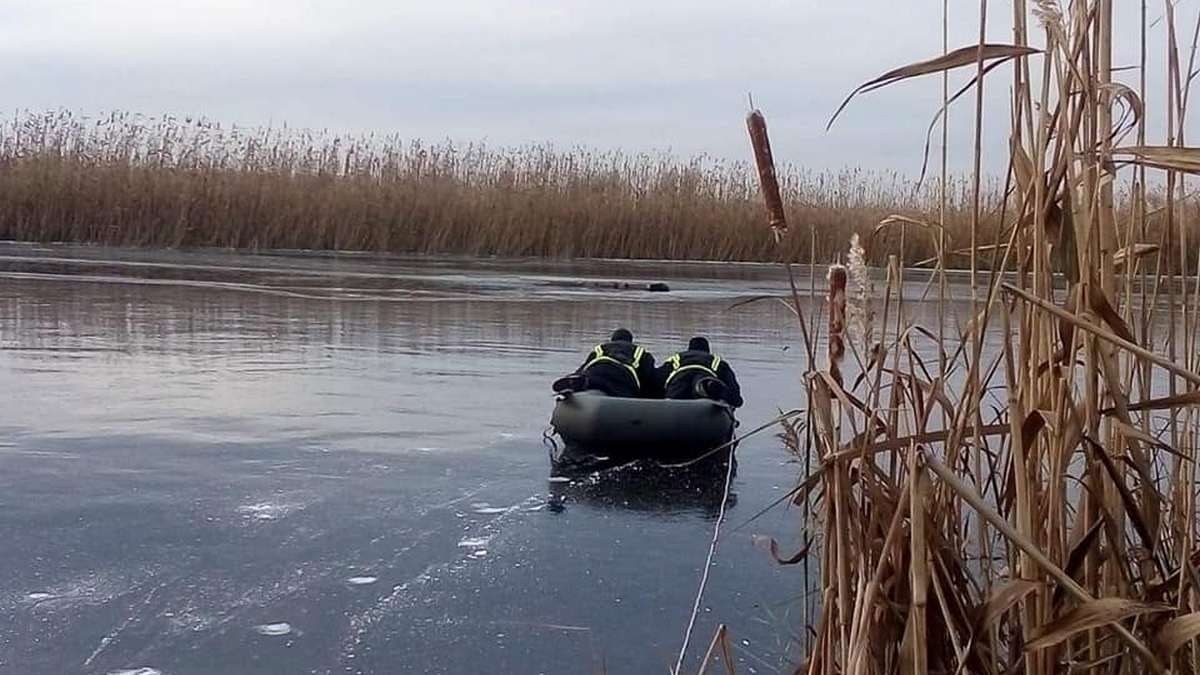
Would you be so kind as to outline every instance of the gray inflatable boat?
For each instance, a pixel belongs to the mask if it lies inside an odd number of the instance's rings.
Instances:
[[[607,456],[615,460],[649,459],[665,462],[685,461],[703,454],[731,440],[736,423],[732,408],[724,403],[706,399],[690,400],[670,400],[612,397],[593,391],[560,394],[551,418],[551,425],[565,443],[567,451]]]

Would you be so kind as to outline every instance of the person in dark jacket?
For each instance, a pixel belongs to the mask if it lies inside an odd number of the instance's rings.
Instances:
[[[574,373],[556,381],[553,386],[555,392],[594,390],[600,391],[610,396],[654,398],[662,398],[662,393],[656,371],[654,357],[642,347],[635,344],[631,332],[622,327],[613,332],[609,341],[599,344],[590,351],[582,364]]]
[[[727,362],[711,352],[708,339],[698,336],[690,339],[687,350],[676,354],[666,360],[658,370],[659,381],[668,399],[685,399],[708,398],[725,402],[734,407],[740,407],[743,403],[739,385],[733,370]]]

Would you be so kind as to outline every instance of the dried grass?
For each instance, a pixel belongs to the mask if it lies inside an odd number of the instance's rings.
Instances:
[[[781,252],[796,259],[832,257],[854,231],[866,236],[880,219],[894,212],[935,222],[942,186],[929,181],[920,186],[900,175],[854,170],[819,173],[788,165],[778,173],[782,199],[801,225],[781,234],[781,249],[755,235],[761,218],[753,166],[703,157],[691,158],[534,146],[512,148],[407,142],[393,136],[339,136],[302,130],[225,127],[206,120],[115,114],[95,119],[58,111],[41,114],[25,113],[0,124],[0,239],[86,242],[132,246],[333,249],[516,256],[742,260],[775,261]],[[969,191],[967,181],[952,176],[945,181],[950,250],[968,245]],[[909,263],[936,256],[931,240],[910,238],[899,253]],[[985,190],[990,214],[998,214],[1001,184]],[[999,224],[998,216],[984,214],[984,231]]]
[[[831,265],[827,296],[829,358],[807,372],[809,423],[784,430],[786,446],[812,467],[795,498],[804,508],[808,558],[819,558],[819,575],[805,579],[805,596],[820,598],[799,673],[924,673],[1200,672],[1200,595],[1196,461],[1200,455],[1200,287],[1185,173],[1195,173],[1200,149],[1183,145],[1192,58],[1185,58],[1174,37],[1174,6],[1167,3],[1169,81],[1167,141],[1160,147],[1145,143],[1144,78],[1139,91],[1112,81],[1112,0],[1038,1],[1033,8],[1014,1],[1013,44],[973,48],[891,71],[874,83],[976,64],[978,82],[993,87],[984,61],[1002,54],[1012,62],[1010,191],[999,228],[985,226],[983,199],[970,210],[971,302],[952,305],[941,294],[939,318],[967,309],[957,340],[946,327],[920,327],[906,314],[902,270],[890,260],[880,316],[859,333],[878,336],[864,359],[843,359],[846,272],[840,264]],[[894,217],[882,223],[879,233],[909,227],[928,233],[937,269],[945,269],[949,248],[936,245],[939,218]],[[1044,51],[1028,52],[1030,25],[1040,26]],[[978,95],[975,134],[978,158],[983,98]],[[1138,144],[1117,147],[1137,127]],[[1122,179],[1134,186],[1123,195],[1113,193]],[[1113,119],[1118,103],[1135,114]],[[1156,199],[1147,180],[1167,186]],[[818,336],[804,332],[810,356]]]

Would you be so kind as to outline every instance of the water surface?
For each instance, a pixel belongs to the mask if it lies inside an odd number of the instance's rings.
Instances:
[[[787,288],[781,271],[771,266],[610,262],[561,263],[433,258],[138,251],[7,244],[0,246],[0,526],[0,673],[108,673],[149,669],[163,673],[660,673],[673,664],[691,608],[721,495],[711,484],[664,485],[631,468],[567,484],[552,482],[543,436],[552,405],[547,382],[576,365],[587,348],[620,324],[629,327],[662,359],[699,331],[737,368],[747,402],[739,417],[748,428],[800,403],[802,350],[791,313],[771,300],[728,310],[735,301]],[[787,550],[798,544],[799,514],[777,508],[745,527],[737,527],[789,490],[801,469],[770,434],[743,442],[728,516],[690,652],[695,664],[719,622],[729,625],[741,672],[784,672],[796,658],[802,572],[777,566],[752,542],[755,534],[774,536]],[[667,281],[671,293],[599,289],[590,284],[609,281]]]

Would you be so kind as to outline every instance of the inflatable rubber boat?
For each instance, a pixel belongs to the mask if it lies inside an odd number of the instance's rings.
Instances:
[[[618,462],[646,459],[663,463],[684,462],[701,456],[730,441],[736,425],[733,409],[725,403],[707,399],[687,400],[672,400],[612,397],[593,391],[565,392],[559,395],[551,419],[551,426],[565,444],[565,452],[575,455],[588,455],[605,458]],[[716,455],[727,457],[727,453],[721,452]]]

